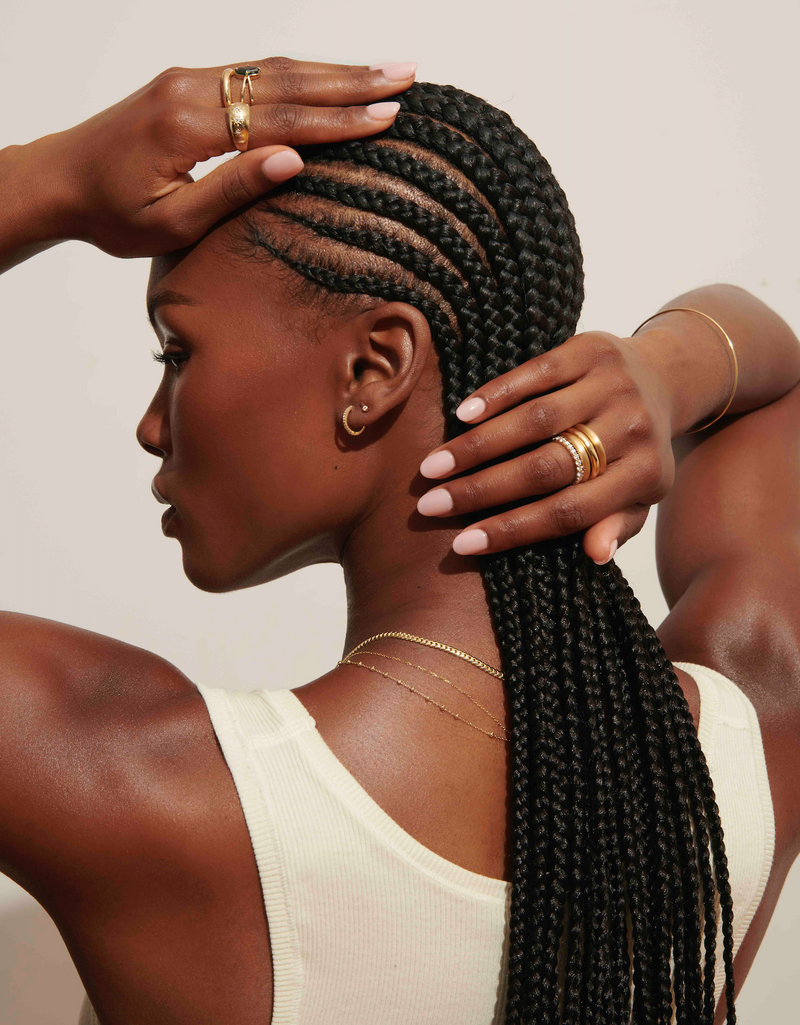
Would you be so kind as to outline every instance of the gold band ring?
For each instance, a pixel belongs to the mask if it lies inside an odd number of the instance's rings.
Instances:
[[[564,432],[564,436],[573,441],[576,439],[585,446],[590,465],[590,470],[586,477],[591,480],[599,474],[599,456],[594,446],[588,437],[582,432],[575,427],[571,427],[568,431]]]
[[[250,104],[245,101],[245,92],[253,102],[253,91],[252,78],[261,73],[259,68],[251,66],[243,66],[235,68],[226,68],[223,73],[221,85],[223,103],[225,107],[227,124],[234,146],[241,152],[246,151],[249,143],[250,113]],[[232,101],[230,80],[232,75],[243,78],[240,100],[236,102]]]
[[[574,426],[571,430],[578,430],[587,437],[596,450],[599,460],[599,468],[598,473],[603,473],[607,466],[607,456],[603,445],[599,437],[596,432],[585,424],[579,423]]]
[[[607,466],[607,458],[605,450],[596,432],[584,424],[577,424],[550,439],[561,444],[569,450],[576,467],[576,475],[573,484],[593,479],[601,474]]]
[[[571,443],[578,452],[583,466],[585,480],[590,479],[592,472],[592,462],[589,455],[588,446],[585,440],[570,431],[562,432],[561,436]]]

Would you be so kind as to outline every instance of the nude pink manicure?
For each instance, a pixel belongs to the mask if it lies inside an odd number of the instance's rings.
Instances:
[[[423,515],[430,516],[441,515],[453,510],[453,499],[449,492],[445,489],[435,489],[423,495],[419,500],[417,504],[417,510]]]
[[[417,62],[389,62],[385,63],[381,63],[370,66],[370,70],[383,72],[384,77],[391,81],[402,81],[411,78],[415,75],[417,68]]]
[[[302,158],[293,150],[283,150],[269,156],[262,164],[262,171],[270,181],[281,182],[298,173],[304,166]]]
[[[454,470],[455,466],[455,460],[453,456],[450,452],[445,450],[428,456],[421,464],[420,469],[422,476],[429,478],[437,478],[446,476]]]
[[[481,397],[476,397],[465,400],[456,410],[456,416],[463,421],[468,422],[474,420],[484,412],[486,408],[486,403]]]
[[[460,534],[454,539],[452,547],[457,554],[469,555],[478,553],[484,550],[488,547],[489,540],[486,532],[480,529],[470,529]]]
[[[376,120],[381,121],[388,120],[396,115],[400,108],[400,104],[395,101],[389,101],[385,102],[375,103],[366,106],[366,110],[369,115]]]

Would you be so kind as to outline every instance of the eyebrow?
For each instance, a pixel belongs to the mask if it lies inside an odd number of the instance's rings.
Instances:
[[[156,330],[155,317],[156,312],[161,306],[172,305],[195,306],[203,305],[197,299],[179,292],[169,289],[161,289],[154,292],[147,301],[147,312],[149,321]]]

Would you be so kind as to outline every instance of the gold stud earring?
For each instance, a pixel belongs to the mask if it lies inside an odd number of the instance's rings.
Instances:
[[[349,412],[354,408],[351,404],[344,411],[342,418],[343,426],[347,433],[353,436],[359,436],[365,429],[366,424],[358,430],[353,430],[348,423]],[[368,411],[369,407],[363,404],[361,408],[364,412]]]

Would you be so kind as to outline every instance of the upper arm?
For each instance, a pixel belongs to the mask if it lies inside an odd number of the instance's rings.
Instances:
[[[671,611],[658,631],[671,659],[705,662],[731,676],[757,677],[777,673],[787,686],[800,691],[800,427],[800,385],[776,402],[733,420],[709,435],[682,439],[674,487],[658,509],[656,552],[660,582]]]
[[[48,907],[53,894],[76,881],[76,868],[90,873],[125,846],[126,832],[134,827],[137,808],[143,805],[142,789],[153,785],[154,751],[170,760],[170,739],[163,729],[164,711],[196,689],[174,666],[146,651],[93,633],[43,619],[10,613],[0,613],[0,869]]]

